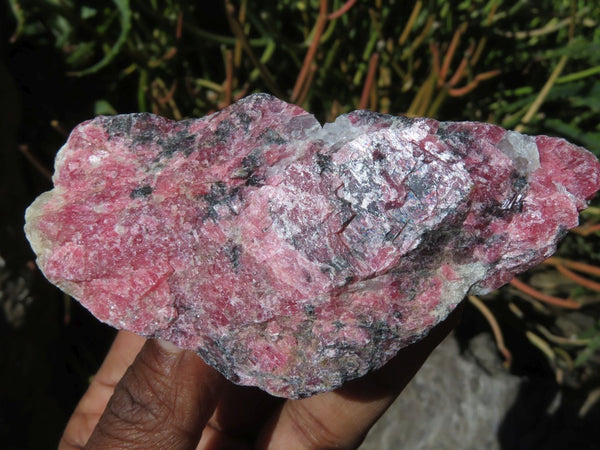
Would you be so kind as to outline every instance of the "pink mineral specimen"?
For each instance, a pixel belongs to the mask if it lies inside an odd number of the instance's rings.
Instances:
[[[101,117],[78,125],[56,157],[55,189],[40,196],[27,211],[26,232],[46,277],[89,309],[95,316],[117,328],[163,339],[192,350],[234,382],[259,387],[277,396],[300,397],[332,389],[388,362],[401,348],[418,340],[448,315],[467,293],[483,294],[508,282],[515,274],[536,265],[552,254],[559,239],[578,222],[578,213],[600,186],[600,166],[593,154],[562,139],[526,136],[484,123],[441,123],[431,119],[396,117],[365,111],[350,112],[323,127],[302,108],[259,93],[205,118],[175,122],[146,113]]]

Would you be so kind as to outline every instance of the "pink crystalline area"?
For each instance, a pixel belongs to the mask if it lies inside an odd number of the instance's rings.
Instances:
[[[409,119],[356,110],[323,127],[301,108],[258,93],[206,118],[175,122],[146,113],[97,118],[77,126],[57,156],[53,191],[44,194],[28,209],[26,231],[45,277],[84,304],[96,317],[118,328],[166,340],[193,350],[235,383],[258,386],[276,396],[301,397],[328,390],[385,364],[399,349],[419,339],[444,318],[467,293],[488,293],[549,256],[566,230],[577,225],[578,212],[600,187],[600,166],[594,155],[559,138],[525,136],[483,123],[440,123],[431,119]]]

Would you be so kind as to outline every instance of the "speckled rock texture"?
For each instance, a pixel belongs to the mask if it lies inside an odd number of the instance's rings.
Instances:
[[[496,288],[551,255],[566,230],[577,225],[578,213],[600,186],[600,167],[594,155],[559,138],[526,136],[484,123],[441,123],[432,119],[396,117],[365,111],[351,112],[322,127],[314,117],[299,107],[259,93],[205,118],[174,122],[148,113],[98,117],[76,127],[55,160],[54,190],[41,195],[26,212],[26,232],[46,277],[89,309],[96,317],[118,328],[171,341],[181,347],[191,349],[235,383],[258,386],[274,395],[297,398],[328,390],[385,364],[399,349],[419,339],[448,315],[466,293],[482,294]]]

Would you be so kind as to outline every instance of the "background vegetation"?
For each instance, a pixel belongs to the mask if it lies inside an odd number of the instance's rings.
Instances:
[[[36,270],[21,231],[23,209],[38,193],[49,188],[53,157],[74,125],[95,115],[148,111],[176,119],[205,115],[253,92],[266,91],[303,106],[323,122],[360,107],[397,115],[428,116],[444,120],[483,120],[531,134],[560,135],[600,155],[600,3],[580,0],[465,0],[461,2],[380,0],[307,0],[196,2],[168,0],[8,0],[0,23],[0,101],[2,105],[0,132],[3,138],[1,208],[6,214],[0,245],[0,285],[4,319],[0,326],[0,339],[8,343],[0,356],[1,374],[0,440],[10,448],[20,448],[17,422],[28,423],[33,447],[57,439],[72,408],[101,359],[112,331],[96,323],[75,303],[47,285]],[[567,237],[557,256],[485,300],[472,297],[465,317],[483,322],[462,330],[463,337],[492,328],[507,369],[515,373],[548,377],[564,391],[576,392],[574,414],[584,419],[600,400],[600,241],[600,207],[598,201],[582,216],[582,225]]]

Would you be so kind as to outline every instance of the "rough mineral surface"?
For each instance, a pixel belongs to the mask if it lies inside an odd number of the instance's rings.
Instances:
[[[484,123],[440,123],[431,119],[395,117],[357,110],[321,127],[314,117],[298,107],[259,93],[208,117],[175,122],[146,113],[95,118],[76,127],[57,157],[53,191],[41,195],[27,211],[26,231],[46,278],[83,303],[96,317],[118,328],[164,339],[194,351],[234,382],[258,386],[275,395],[298,398],[334,388],[386,363],[399,349],[419,339],[446,316],[467,293],[481,294],[496,288],[549,256],[566,230],[577,225],[579,211],[600,186],[600,166],[592,154],[561,139],[526,136]]]

